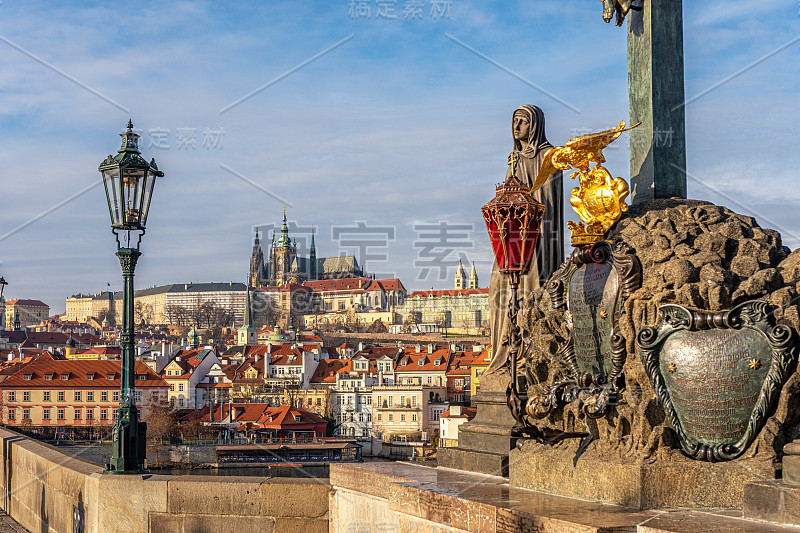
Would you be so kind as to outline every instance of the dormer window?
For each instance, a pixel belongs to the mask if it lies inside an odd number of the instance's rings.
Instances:
[[[53,374],[45,374],[44,378],[47,382],[48,381],[52,380],[53,376]]]
[[[94,375],[92,374],[86,374],[86,380],[89,381],[93,380]]]
[[[440,366],[441,361],[442,360],[437,358],[434,363],[434,366]]]
[[[301,416],[299,415],[295,415],[294,419],[296,423],[297,422],[301,422]]]
[[[424,366],[425,363],[424,358],[420,358],[418,361],[418,366]]]
[[[68,374],[63,374],[59,376],[62,381],[64,381],[68,380],[69,376]]]
[[[26,381],[30,381],[32,378],[32,374],[25,374],[23,377],[24,380]]]
[[[114,374],[107,374],[106,377],[106,379],[110,381],[114,379]]]
[[[138,375],[138,381],[142,381],[146,380],[146,375],[142,374]]]

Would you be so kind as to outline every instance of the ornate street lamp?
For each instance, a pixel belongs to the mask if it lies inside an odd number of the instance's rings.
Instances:
[[[508,279],[511,291],[508,307],[508,332],[503,341],[510,351],[511,383],[507,391],[508,402],[514,416],[521,425],[524,414],[518,392],[517,373],[517,361],[522,345],[522,339],[517,320],[520,304],[518,296],[518,288],[521,277],[527,274],[535,257],[535,251],[539,236],[545,206],[534,199],[531,193],[531,188],[524,185],[513,174],[496,187],[496,196],[481,209],[491,241],[498,268]]]
[[[117,253],[123,272],[123,305],[120,341],[121,351],[121,390],[118,417],[114,425],[111,463],[107,465],[105,473],[114,474],[136,473],[143,471],[146,452],[146,424],[139,421],[135,398],[134,367],[134,293],[133,280],[136,263],[141,254],[139,247],[145,228],[155,179],[164,175],[156,166],[154,159],[148,164],[138,150],[139,135],[133,132],[133,125],[129,120],[126,132],[121,134],[122,144],[116,156],[109,155],[99,167],[105,186],[112,227],[117,243]],[[132,231],[137,242],[132,247]],[[121,245],[120,235],[125,245]]]

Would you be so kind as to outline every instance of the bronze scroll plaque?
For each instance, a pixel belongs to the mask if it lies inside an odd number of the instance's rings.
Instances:
[[[670,336],[663,344],[660,367],[666,386],[670,392],[677,416],[688,438],[696,442],[702,441],[711,445],[736,443],[745,432],[750,417],[756,404],[770,365],[772,349],[764,336],[752,329],[736,330],[713,330],[693,332],[679,331]]]
[[[657,326],[644,328],[636,335],[641,357],[656,394],[684,451],[693,458],[710,461],[723,461],[737,458],[749,447],[763,426],[779,394],[795,356],[794,333],[787,325],[772,325],[772,314],[767,312],[768,303],[755,300],[740,304],[729,311],[715,314],[691,310],[674,304],[660,306],[662,316]]]
[[[526,411],[533,417],[544,418],[557,406],[579,401],[585,414],[591,418],[605,417],[622,384],[621,376],[626,356],[626,342],[618,327],[619,319],[624,313],[624,302],[641,284],[641,269],[638,259],[630,253],[616,253],[608,241],[601,241],[589,247],[576,248],[565,263],[553,275],[545,287],[550,296],[553,308],[562,312],[570,333],[567,341],[560,346],[557,355],[570,366],[567,374],[558,376],[544,393],[529,395]]]
[[[576,362],[581,372],[590,375],[609,375],[613,367],[613,357],[610,339],[612,334],[613,318],[618,316],[619,311],[617,303],[622,301],[618,297],[618,275],[611,261],[603,263],[587,263],[578,268],[570,279],[567,304],[572,320],[572,338]]]

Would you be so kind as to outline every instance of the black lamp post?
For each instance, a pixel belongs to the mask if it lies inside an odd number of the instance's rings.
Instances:
[[[152,159],[149,165],[138,150],[139,135],[133,132],[132,121],[128,121],[126,133],[121,134],[122,144],[116,156],[109,155],[99,166],[104,182],[111,219],[111,226],[117,242],[117,253],[123,272],[123,305],[120,341],[121,351],[121,387],[118,417],[114,425],[111,463],[107,465],[105,473],[112,474],[137,473],[143,471],[146,452],[146,425],[138,420],[138,410],[136,406],[134,375],[134,293],[133,280],[136,263],[141,254],[139,247],[145,229],[155,178],[163,176]],[[132,231],[136,240],[135,247],[132,240]],[[125,246],[120,242],[121,235]]]
[[[0,324],[0,330],[5,329],[5,301],[3,295],[4,287],[8,284],[4,278],[4,277],[0,276],[0,303],[3,307],[1,315],[2,317],[2,321]]]

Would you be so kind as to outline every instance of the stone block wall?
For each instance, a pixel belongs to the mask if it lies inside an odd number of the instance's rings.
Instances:
[[[0,463],[3,490],[2,509],[29,531],[57,533],[71,533],[81,529],[74,529],[74,520],[83,520],[83,531],[90,533],[138,533],[142,532],[179,533],[202,531],[228,532],[263,531],[272,533],[302,531],[306,533],[327,532],[330,485],[327,479],[302,479],[222,476],[113,475],[104,475],[100,466],[65,453],[60,450],[4,429],[0,429],[3,459]]]

